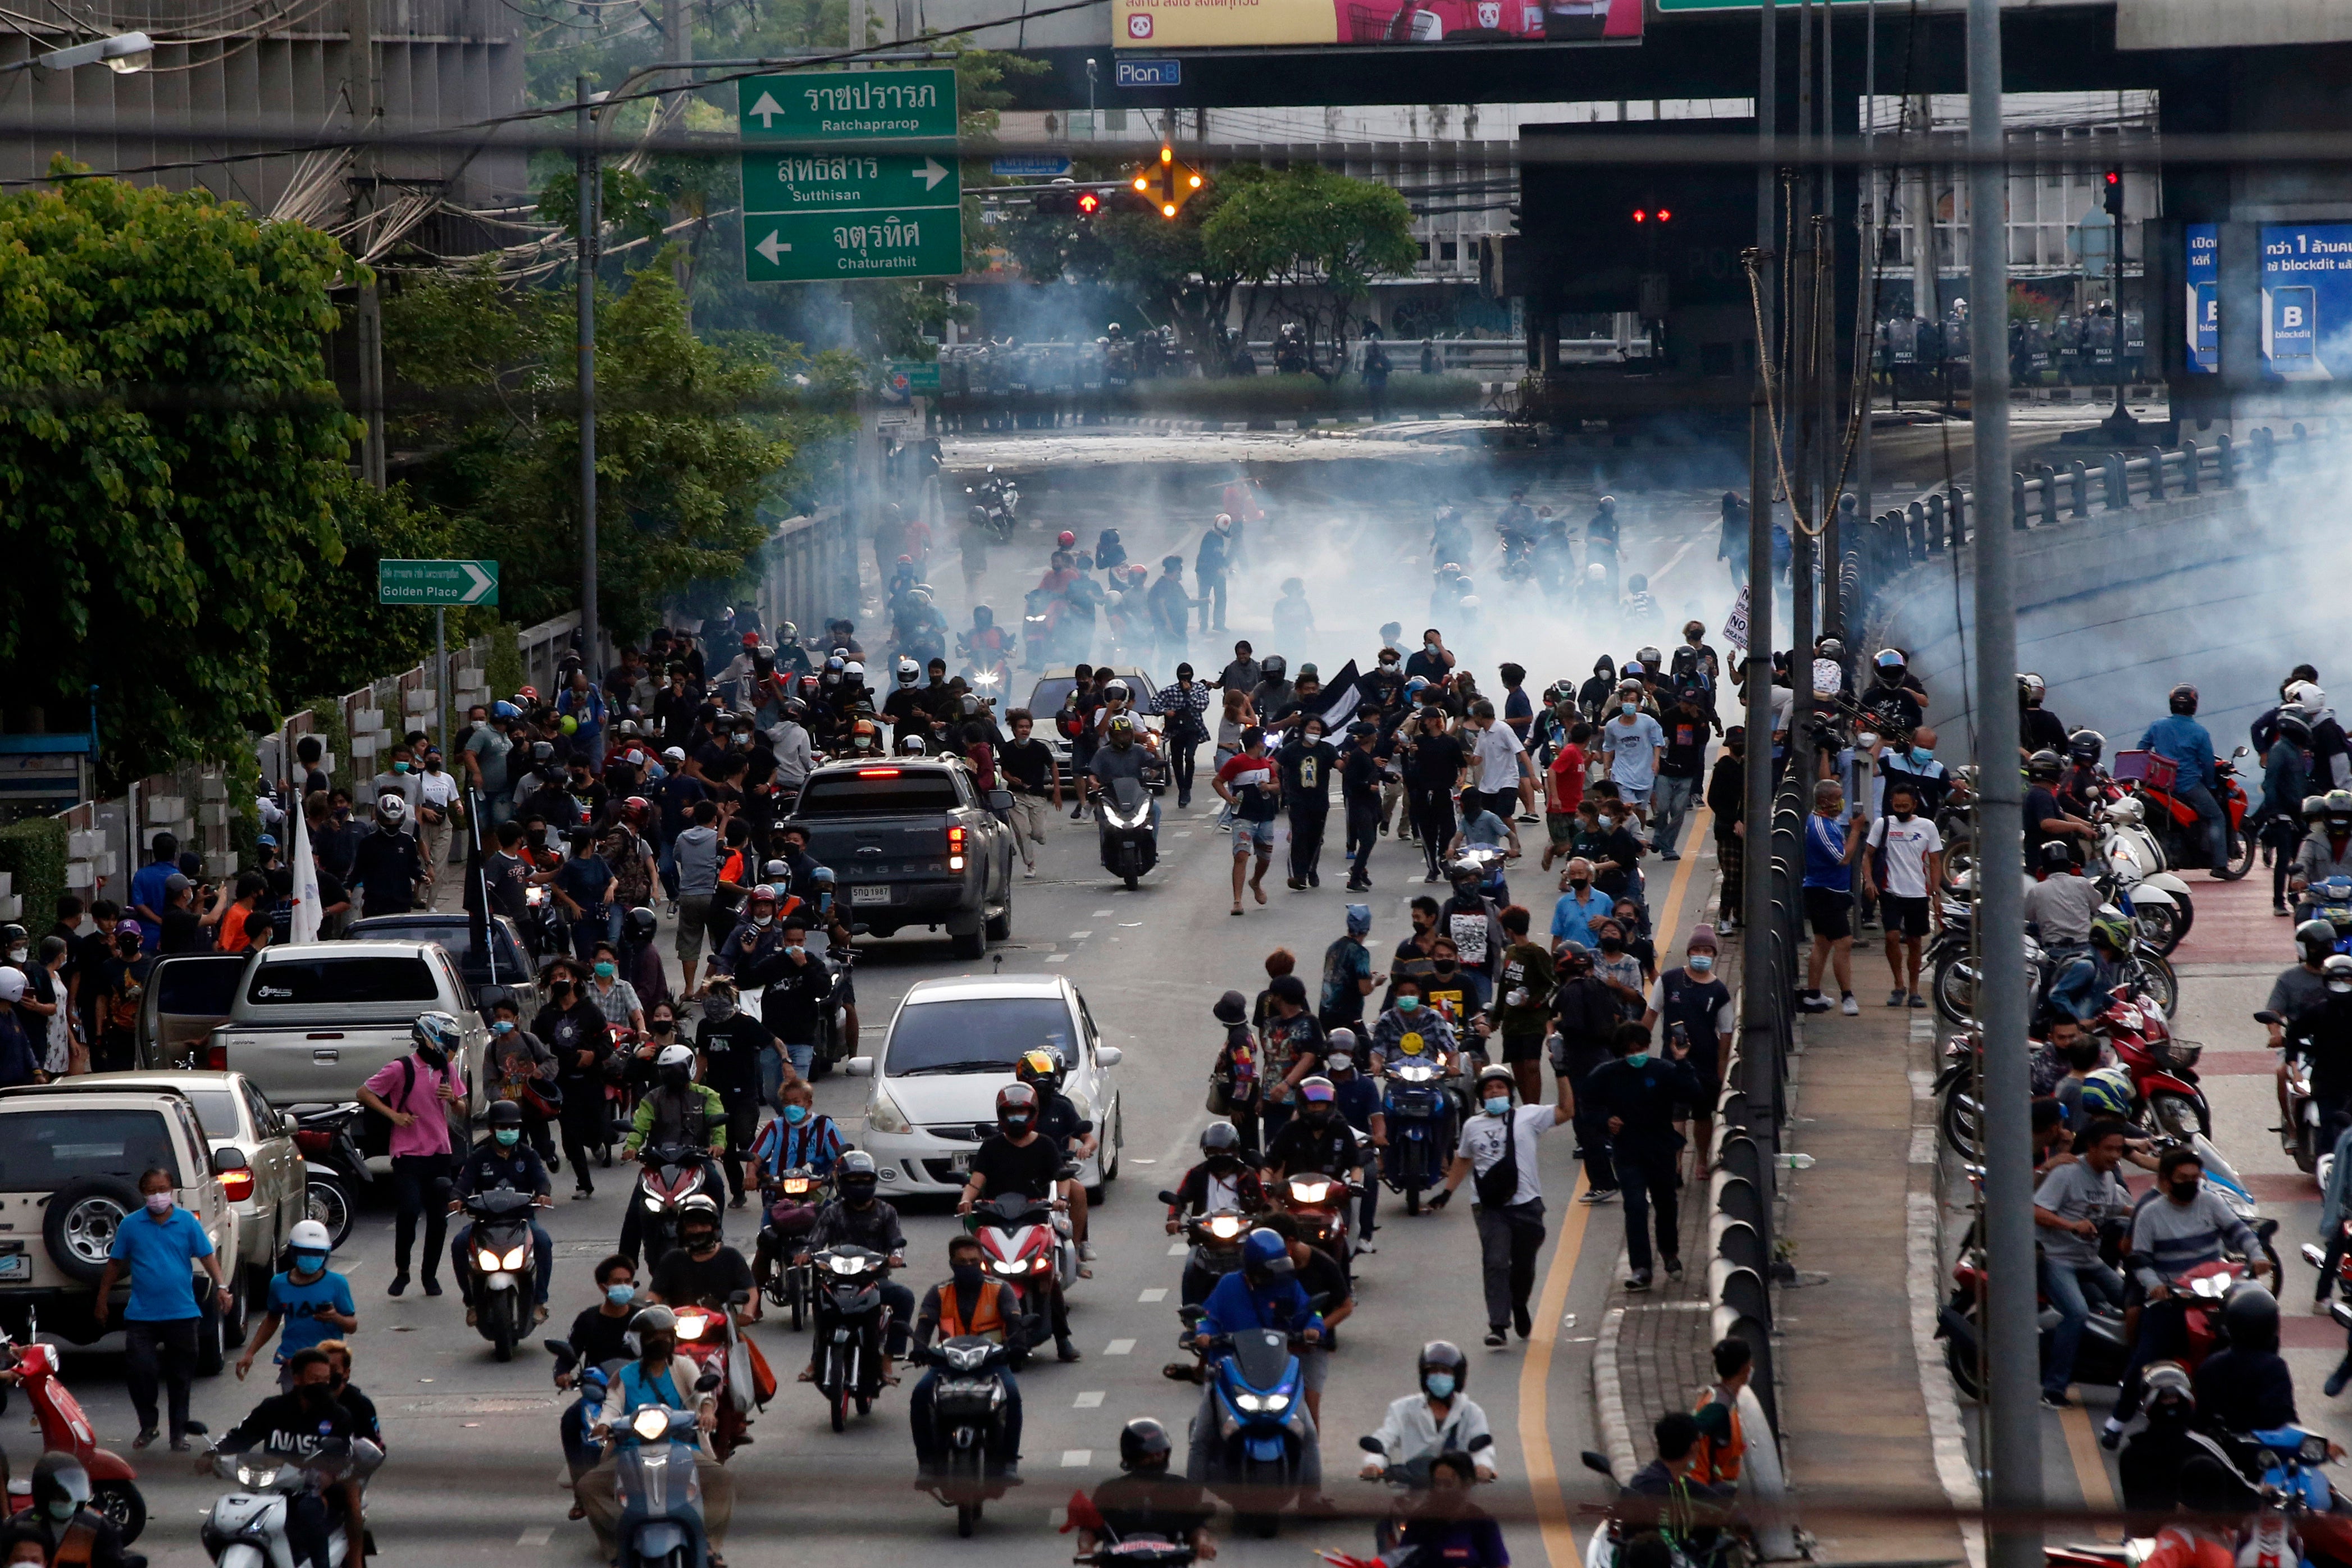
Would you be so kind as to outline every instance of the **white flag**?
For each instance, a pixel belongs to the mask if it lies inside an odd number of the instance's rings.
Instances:
[[[291,825],[289,838],[289,868],[293,879],[290,940],[298,944],[320,941],[321,902],[316,867],[308,836],[306,816],[299,805],[287,814]]]

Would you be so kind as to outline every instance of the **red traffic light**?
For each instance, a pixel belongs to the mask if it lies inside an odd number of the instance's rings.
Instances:
[[[1655,216],[1658,222],[1664,223],[1669,221],[1672,216],[1668,209],[1663,207],[1656,210]]]
[[[1648,216],[1645,210],[1637,208],[1632,215],[1633,223],[1641,224],[1646,221]]]
[[[1080,193],[1076,200],[1076,210],[1079,215],[1085,216],[1093,216],[1100,208],[1102,204],[1100,196],[1092,191]]]
[[[2105,184],[2111,187],[2119,184],[2122,177],[2119,171],[2111,169],[2105,172]]]

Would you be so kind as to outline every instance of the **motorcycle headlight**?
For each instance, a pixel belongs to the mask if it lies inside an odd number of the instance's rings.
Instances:
[[[484,1272],[494,1272],[501,1269],[501,1264],[498,1254],[488,1250],[481,1250],[477,1253],[477,1268]]]
[[[1294,1180],[1289,1187],[1294,1201],[1309,1205],[1318,1205],[1324,1202],[1330,1192],[1332,1184],[1327,1180]]]
[[[1277,1413],[1286,1409],[1291,1402],[1290,1395],[1280,1394],[1271,1394],[1262,1397],[1260,1401],[1260,1408],[1268,1413]]]
[[[523,1267],[527,1249],[524,1245],[518,1245],[507,1252],[500,1260],[500,1267],[507,1270],[517,1270]]]
[[[677,1320],[676,1327],[677,1337],[682,1342],[698,1340],[704,1335],[711,1320],[700,1314],[681,1314]]]
[[[1033,1271],[1041,1274],[1051,1272],[1054,1267],[1053,1258],[1048,1255],[1042,1255],[1035,1258],[1031,1266]]]
[[[869,1105],[868,1124],[871,1131],[890,1135],[904,1135],[912,1132],[912,1124],[885,1089],[877,1088]]]
[[[811,1184],[805,1179],[794,1178],[788,1179],[782,1184],[782,1191],[788,1195],[797,1195],[804,1194],[808,1191]]]
[[[1262,1403],[1259,1397],[1253,1394],[1244,1393],[1235,1395],[1234,1402],[1238,1409],[1247,1412],[1258,1412],[1261,1408]]]
[[[649,1214],[658,1214],[665,1209],[665,1201],[650,1194],[645,1194],[642,1200],[646,1212]]]
[[[1231,1240],[1240,1236],[1244,1227],[1238,1215],[1221,1215],[1211,1219],[1208,1227],[1212,1235],[1221,1239]]]
[[[1024,1271],[1027,1266],[1019,1259],[997,1259],[992,1266],[996,1273],[1008,1276],[1020,1274]]]
[[[236,1479],[239,1485],[249,1490],[268,1490],[275,1485],[282,1467],[272,1465],[241,1464],[236,1467]]]
[[[630,1422],[631,1430],[643,1441],[655,1441],[666,1436],[669,1426],[669,1416],[664,1408],[654,1406],[648,1406],[636,1413]]]
[[[857,1258],[846,1256],[837,1256],[828,1260],[828,1267],[834,1274],[846,1276],[856,1275],[864,1271],[866,1261]]]

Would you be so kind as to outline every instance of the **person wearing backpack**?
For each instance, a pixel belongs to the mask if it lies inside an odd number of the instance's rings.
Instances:
[[[1573,1100],[1564,1093],[1553,1106],[1515,1104],[1516,1078],[1512,1068],[1496,1063],[1481,1070],[1476,1080],[1481,1111],[1465,1120],[1443,1188],[1430,1199],[1432,1208],[1443,1208],[1465,1178],[1475,1180],[1475,1216],[1482,1254],[1482,1271],[1489,1329],[1485,1342],[1492,1350],[1505,1347],[1510,1328],[1525,1342],[1533,1331],[1528,1302],[1535,1280],[1537,1259],[1546,1237],[1537,1143],[1542,1135],[1571,1120]]]

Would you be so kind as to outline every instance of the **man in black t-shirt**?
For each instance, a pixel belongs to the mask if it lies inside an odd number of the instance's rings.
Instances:
[[[1696,685],[1678,687],[1662,723],[1665,738],[1654,795],[1654,848],[1664,861],[1680,858],[1676,844],[1684,818],[1698,795],[1705,765],[1705,756],[1711,731],[1703,694]]]
[[[1452,796],[1466,760],[1461,742],[1446,732],[1444,710],[1426,706],[1398,734],[1399,754],[1412,817],[1428,861],[1427,881],[1436,882],[1443,875],[1441,858],[1456,832]]]
[[[293,1384],[289,1392],[265,1399],[215,1445],[220,1452],[243,1453],[256,1450],[298,1461],[316,1454],[328,1443],[338,1440],[348,1443],[362,1436],[356,1418],[329,1387],[333,1369],[327,1352],[311,1346],[296,1352],[287,1365]],[[363,1528],[360,1483],[354,1479],[331,1485],[321,1491],[299,1490],[288,1497],[285,1522],[286,1542],[297,1563],[324,1563],[334,1519],[343,1518],[354,1540]]]
[[[969,1178],[959,1198],[957,1213],[967,1215],[982,1198],[1018,1192],[1041,1204],[1051,1198],[1066,1152],[1041,1132],[1041,1110],[1038,1092],[1030,1084],[1016,1081],[1000,1090],[996,1101],[998,1131],[983,1142],[973,1156]],[[1059,1289],[1053,1289],[1050,1310],[1058,1358],[1066,1363],[1081,1357],[1070,1336],[1066,1302]]]
[[[577,1356],[572,1370],[554,1373],[555,1387],[566,1391],[575,1384],[583,1369],[636,1359],[625,1338],[635,1310],[635,1268],[625,1255],[614,1254],[599,1263],[593,1275],[600,1293],[596,1304],[581,1311],[573,1320],[566,1340]],[[560,1436],[574,1483],[593,1467],[595,1459],[586,1451],[585,1426],[593,1411],[581,1401],[572,1402],[559,1421]]]
[[[1009,819],[1028,877],[1035,875],[1035,846],[1045,843],[1049,799],[1054,811],[1060,806],[1059,772],[1052,748],[1034,736],[1034,716],[1026,709],[1014,709],[1006,716],[1013,738],[996,750],[999,776],[1013,800]]]
[[[750,1264],[738,1250],[722,1245],[719,1237],[717,1204],[708,1194],[696,1194],[681,1202],[679,1222],[680,1245],[665,1255],[655,1267],[648,1299],[671,1306],[697,1306],[732,1313],[739,1328],[752,1321],[750,1302],[736,1307],[728,1299],[734,1294],[753,1292],[756,1287]]]

